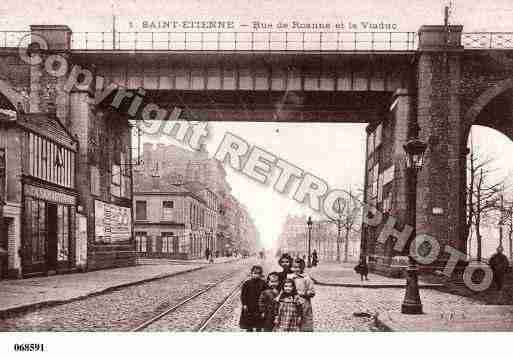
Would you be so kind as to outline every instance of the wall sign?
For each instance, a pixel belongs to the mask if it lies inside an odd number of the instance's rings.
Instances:
[[[113,243],[131,240],[131,209],[127,207],[123,207],[96,200],[95,203],[95,241],[98,242]]]
[[[70,195],[40,187],[38,187],[26,184],[24,187],[25,196],[29,196],[47,201],[54,202],[62,204],[75,205],[76,201],[76,197]]]

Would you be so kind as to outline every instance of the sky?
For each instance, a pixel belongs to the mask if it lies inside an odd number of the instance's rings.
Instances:
[[[238,0],[180,1],[158,0],[153,1],[145,0],[77,0],[73,1],[57,0],[38,1],[30,0],[2,0],[0,4],[0,30],[27,30],[30,24],[67,24],[74,32],[93,31],[112,31],[112,15],[116,14],[117,31],[143,31],[142,21],[175,20],[214,20],[235,21],[235,31],[245,29],[241,26],[256,21],[270,23],[281,21],[296,21],[314,23],[360,22],[365,21],[396,25],[396,31],[417,31],[423,24],[443,24],[443,7],[450,1],[434,0],[392,0],[388,1],[352,0]],[[225,132],[229,131],[291,163],[327,181],[331,188],[362,188],[365,150],[364,124],[304,124],[238,123],[211,123],[212,138],[206,143],[209,153],[214,154]],[[237,173],[228,169],[228,178],[234,193],[248,208],[257,225],[266,246],[270,246],[278,238],[282,222],[288,213],[310,215],[307,207],[273,191],[272,187],[260,185]],[[509,0],[484,1],[480,0],[452,1],[451,24],[462,24],[465,31],[513,31],[513,2]],[[496,154],[497,165],[505,175],[513,171],[513,164],[508,154],[513,153],[512,141],[487,128],[477,128],[473,131],[474,141],[488,152]],[[173,142],[163,138],[161,142]]]

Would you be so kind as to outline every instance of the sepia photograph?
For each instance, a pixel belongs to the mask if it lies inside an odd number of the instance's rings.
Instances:
[[[419,339],[438,333],[446,343],[469,343],[486,335],[494,340],[478,349],[503,348],[513,329],[513,28],[513,3],[509,0],[386,0],[261,0],[122,1],[4,0],[0,6],[0,345],[9,359],[29,351],[34,356],[75,351],[93,354],[103,345],[138,354],[156,356],[183,341],[195,346],[203,358],[237,341],[240,345],[218,355],[266,355],[267,350],[253,352],[247,348],[290,345],[302,356],[327,356],[331,347],[354,341],[354,355],[379,356],[382,340],[405,352],[431,346]],[[172,355],[191,355],[190,349]]]

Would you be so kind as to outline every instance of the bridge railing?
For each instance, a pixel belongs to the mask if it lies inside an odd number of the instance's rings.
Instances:
[[[11,47],[14,48],[19,46],[22,42],[26,45],[24,40],[29,39],[30,31],[0,31],[0,48],[7,48]]]
[[[471,32],[469,33],[462,33],[462,44],[464,48],[473,49],[513,49],[513,32]]]
[[[72,49],[83,50],[211,50],[216,51],[235,50],[258,51],[408,51],[415,51],[418,46],[418,35],[414,32],[114,32],[72,32],[71,45]],[[461,41],[464,48],[473,49],[513,49],[513,32],[471,32],[462,34]],[[27,46],[30,39],[30,31],[0,31],[0,48]]]
[[[415,50],[417,43],[416,33],[412,32],[115,32],[86,32],[72,34],[72,48],[90,50],[109,50],[113,49],[132,50],[200,50],[226,51],[233,50],[258,51],[342,51],[367,50],[371,51],[386,50]]]

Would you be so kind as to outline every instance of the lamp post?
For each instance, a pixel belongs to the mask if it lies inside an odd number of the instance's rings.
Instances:
[[[307,263],[307,267],[310,268],[311,266],[311,232],[313,223],[311,217],[312,216],[309,216],[307,221],[308,231],[308,246],[307,250],[308,252]]]
[[[409,223],[413,229],[411,238],[416,238],[416,199],[417,177],[422,168],[424,160],[424,154],[427,147],[427,143],[420,141],[417,137],[418,133],[415,133],[414,138],[410,140],[403,146],[406,154],[406,161],[408,197],[408,203]],[[407,276],[405,296],[402,304],[401,311],[404,314],[422,314],[422,305],[419,292],[418,283],[418,268],[414,259],[408,252],[409,262],[407,270]],[[407,246],[409,252],[410,246]]]

